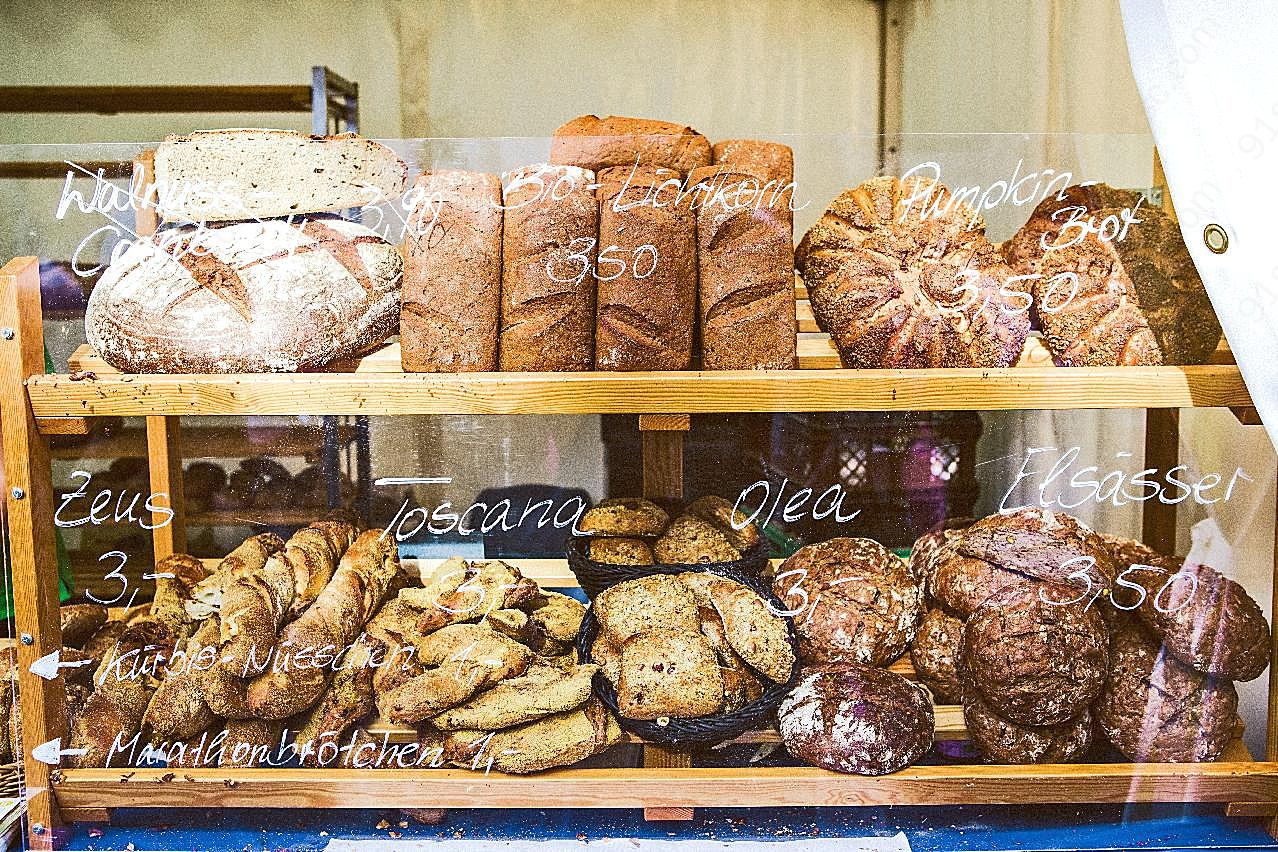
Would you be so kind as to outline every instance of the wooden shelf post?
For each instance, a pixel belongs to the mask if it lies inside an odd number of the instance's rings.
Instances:
[[[1179,464],[1179,410],[1172,408],[1149,408],[1146,412],[1144,467],[1165,471],[1169,470]],[[1142,541],[1156,551],[1171,555],[1176,553],[1177,537],[1176,506],[1156,500],[1147,500],[1142,505]]]
[[[152,532],[154,558],[157,562],[167,556],[186,550],[186,538],[180,418],[176,416],[146,416],[147,450],[151,494],[167,494],[167,504],[173,514],[166,524],[164,512],[153,512],[151,521],[155,526]]]
[[[639,415],[639,426],[641,434],[643,495],[660,503],[669,503],[681,500],[683,496],[683,457],[684,435],[690,428],[690,414]],[[686,751],[676,748],[646,743],[642,748],[644,768],[689,769],[692,765],[691,755]],[[650,821],[687,821],[693,819],[695,809],[686,807],[644,807],[644,819]]]
[[[47,439],[39,433],[25,390],[25,378],[45,372],[38,259],[31,257],[13,259],[0,270],[0,419],[2,425],[7,518],[15,627],[18,633],[16,656],[20,681],[19,704],[22,732],[20,747],[27,801],[27,843],[31,849],[50,849],[63,841],[59,814],[50,787],[51,767],[31,756],[33,747],[66,736],[65,687],[60,677],[50,680],[28,674],[34,661],[61,648],[58,572],[54,535],[52,474]]]

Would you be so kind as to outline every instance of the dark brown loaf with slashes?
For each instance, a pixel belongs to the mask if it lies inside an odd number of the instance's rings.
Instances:
[[[1056,362],[1068,366],[1196,364],[1205,362],[1219,343],[1221,328],[1176,222],[1161,210],[1142,205],[1139,195],[1101,186],[1067,188],[1063,202],[1053,195],[1040,204],[1025,227],[1008,242],[1007,255],[1019,274],[1039,274],[1033,282],[1034,310]],[[1079,222],[1089,221],[1103,230],[1080,237]]]
[[[998,715],[972,691],[963,701],[964,717],[970,739],[987,762],[1005,764],[1063,763],[1075,760],[1085,755],[1093,743],[1095,726],[1091,713],[1086,709],[1077,717],[1055,725],[1035,726],[1020,725]]]
[[[893,773],[917,761],[932,747],[935,723],[932,705],[925,690],[893,672],[869,666],[849,665],[809,669],[778,708],[778,728],[790,755],[833,771],[875,776]]]
[[[962,658],[968,680],[964,687],[977,689],[981,697],[996,713],[1022,725],[1058,725],[1079,715],[1098,694],[1104,684],[1108,663],[1108,631],[1099,613],[1080,604],[1055,603],[1053,591],[1043,586],[1007,589],[983,603],[966,622]],[[1070,590],[1065,590],[1065,596],[1056,600],[1070,600]]]
[[[405,371],[430,372],[494,371],[497,367],[498,335],[502,257],[502,186],[495,174],[447,170],[419,175],[414,185],[421,198],[409,217],[400,330],[402,366]]]
[[[799,635],[802,659],[808,663],[858,663],[886,665],[902,654],[914,636],[923,611],[922,593],[902,559],[871,539],[842,537],[803,547],[777,568],[772,590],[794,616],[794,626]]]
[[[551,163],[577,166],[595,172],[611,166],[642,166],[670,168],[685,174],[711,162],[711,148],[707,139],[690,127],[658,120],[617,116],[598,117],[593,115],[582,115],[564,124],[555,131],[551,145]]]
[[[603,169],[599,174],[599,243],[608,253],[599,260],[598,298],[595,356],[595,369],[611,371],[686,370],[691,366],[696,309],[697,277],[697,252],[694,216],[687,197],[680,199],[681,175],[668,169],[629,165]]]
[[[767,206],[786,222],[792,235],[793,230],[794,190],[794,162],[792,148],[783,144],[759,140],[743,139],[717,141],[712,148],[714,164],[727,166],[735,170],[757,175],[765,180],[762,190],[765,194]]]
[[[63,647],[79,648],[106,623],[108,615],[107,608],[103,605],[92,603],[62,605],[60,609],[60,621]]]
[[[911,658],[920,681],[930,689],[937,703],[957,704],[962,702],[964,692],[958,666],[963,640],[964,622],[935,606],[923,617],[911,647]]]
[[[803,238],[795,254],[795,264],[806,284],[817,324],[833,338],[844,367],[878,368],[1007,367],[1017,362],[1030,326],[1026,298],[1000,292],[1013,273],[984,234],[984,223],[976,211],[956,200],[942,184],[917,178],[876,177],[840,194]]]
[[[594,273],[598,232],[598,209],[592,172],[570,166],[532,165],[508,174],[504,202],[506,208],[503,228],[499,368],[504,371],[589,371],[593,368],[596,292]]]
[[[696,209],[699,297],[703,368],[708,370],[789,369],[797,368],[797,324],[792,272],[793,250],[788,228],[770,204],[759,177],[717,166],[695,170],[688,178],[688,185],[694,188],[692,203]]]
[[[1134,623],[1115,634],[1111,646],[1111,670],[1104,689],[1094,708],[1101,731],[1128,759],[1144,762],[1198,762],[1218,760],[1232,738],[1237,716],[1237,693],[1231,681],[1210,678],[1181,664],[1138,624]]]
[[[1144,592],[1125,588],[1116,593],[1116,603],[1132,607],[1140,620],[1174,657],[1186,665],[1205,674],[1235,681],[1251,681],[1264,672],[1271,660],[1270,626],[1258,604],[1241,585],[1210,567],[1176,557],[1163,555],[1140,543],[1110,537],[1106,538],[1123,567],[1138,566],[1127,571],[1124,578],[1138,584]]]

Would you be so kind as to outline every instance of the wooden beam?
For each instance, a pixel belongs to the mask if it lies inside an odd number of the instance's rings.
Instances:
[[[1146,412],[1144,468],[1165,472],[1178,465],[1179,449],[1179,410],[1172,408],[1149,408]],[[1176,555],[1177,533],[1176,506],[1156,500],[1146,500],[1142,505],[1142,540],[1152,548],[1162,553]]]
[[[137,113],[282,112],[311,112],[311,87],[295,85],[134,85],[130,86],[0,86],[0,112],[17,113],[95,113],[102,114]]]
[[[180,418],[174,416],[147,416],[146,424],[151,495],[167,494],[166,504],[174,514],[166,524],[167,513],[157,511],[152,513],[154,557],[157,561],[176,552],[186,552],[186,523],[184,501]]]
[[[3,428],[3,453],[15,627],[20,640],[16,647],[22,736],[20,746],[28,798],[28,846],[37,849],[51,849],[59,817],[50,789],[50,766],[33,758],[31,749],[50,740],[66,737],[65,690],[62,679],[46,680],[28,671],[37,659],[61,648],[57,559],[54,540],[52,475],[46,439],[40,435],[23,386],[27,377],[45,371],[38,258],[26,257],[12,260],[0,270],[0,326],[9,331],[0,342],[0,424]]]

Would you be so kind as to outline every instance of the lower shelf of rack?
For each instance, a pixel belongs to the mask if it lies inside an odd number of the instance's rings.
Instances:
[[[451,808],[524,808],[528,807],[609,808],[937,805],[982,804],[989,805],[1169,802],[1261,803],[1278,801],[1278,762],[1231,761],[1206,764],[1081,764],[1021,766],[914,766],[888,776],[870,777],[840,774],[814,768],[766,768],[558,769],[527,776],[491,775],[463,770],[254,769],[154,770],[88,769],[64,771],[54,788],[59,805],[68,809],[211,807],[297,808],[428,807]]]

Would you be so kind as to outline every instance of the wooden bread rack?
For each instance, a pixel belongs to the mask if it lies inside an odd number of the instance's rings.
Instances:
[[[30,846],[53,849],[65,836],[57,829],[68,822],[107,819],[111,808],[349,808],[372,807],[521,808],[642,808],[651,820],[689,819],[694,807],[1172,802],[1225,802],[1229,815],[1278,817],[1278,665],[1270,666],[1267,753],[1258,761],[1236,737],[1219,762],[1203,764],[917,765],[883,777],[848,776],[810,767],[697,768],[689,752],[637,742],[643,757],[608,768],[563,768],[526,776],[486,775],[465,770],[251,769],[57,769],[32,758],[31,747],[67,735],[63,685],[29,673],[34,660],[60,648],[49,437],[73,419],[111,415],[145,416],[152,491],[169,492],[176,518],[153,532],[156,559],[183,548],[181,416],[189,415],[635,414],[641,431],[644,493],[675,498],[682,494],[682,446],[692,413],[1117,408],[1147,410],[1146,468],[1176,465],[1180,407],[1228,407],[1245,423],[1258,423],[1246,385],[1225,349],[1207,366],[1057,369],[1032,346],[1020,365],[1004,369],[842,370],[828,338],[818,333],[800,286],[799,369],[790,371],[537,374],[404,374],[396,343],[330,372],[282,375],[121,375],[83,346],[71,359],[71,374],[45,375],[38,262],[25,256],[0,268],[0,397],[14,589]],[[1154,547],[1174,546],[1175,506],[1145,502],[1143,538]],[[577,584],[564,560],[512,560],[524,573],[551,588]],[[961,708],[937,708],[938,739],[964,738]],[[747,736],[749,742],[776,742],[775,731]]]

